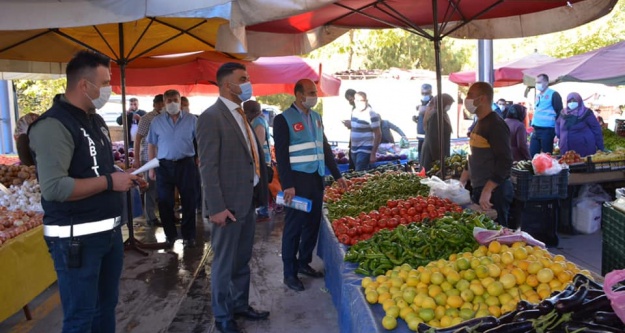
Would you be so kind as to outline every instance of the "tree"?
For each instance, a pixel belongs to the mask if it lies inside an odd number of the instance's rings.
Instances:
[[[340,62],[341,70],[358,68],[363,69],[388,69],[392,67],[407,69],[420,69],[435,70],[434,48],[432,42],[424,38],[400,29],[385,29],[383,30],[352,30],[347,34],[339,38],[335,41],[311,53],[309,57],[316,59],[333,59],[331,66],[340,61],[340,56],[347,57],[344,61]],[[441,43],[441,61],[443,73],[447,74],[461,69],[463,65],[469,61],[471,50],[470,45],[462,41],[446,38]],[[328,67],[329,63],[323,66]]]
[[[17,97],[19,112],[20,116],[24,115],[30,112],[40,114],[44,112],[52,106],[53,99],[56,94],[63,93],[66,85],[66,78],[59,78],[61,79],[49,80],[17,80],[13,81]]]
[[[281,94],[277,94],[264,96],[260,96],[255,99],[262,104],[273,105],[279,107],[279,109],[283,111],[289,108],[294,101],[294,96],[290,94]],[[314,108],[315,111],[322,115],[323,115],[323,101],[320,97],[317,104]]]

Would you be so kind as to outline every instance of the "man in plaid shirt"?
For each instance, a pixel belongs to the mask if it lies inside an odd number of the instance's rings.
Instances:
[[[164,106],[163,95],[159,94],[154,97],[153,102],[153,110],[141,118],[139,122],[135,142],[135,158],[133,162],[133,168],[138,168],[148,161],[148,148],[147,137],[152,120],[161,113],[161,111]],[[157,192],[156,181],[151,180],[148,176],[146,171],[145,178],[149,183],[148,191],[145,194],[145,213],[147,224],[150,226],[161,223],[156,216],[157,203],[156,201],[158,196]]]

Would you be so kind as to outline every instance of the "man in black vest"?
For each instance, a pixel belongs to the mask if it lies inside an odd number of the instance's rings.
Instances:
[[[136,176],[115,170],[110,137],[107,126],[101,116],[95,113],[95,109],[100,108],[107,102],[111,92],[109,58],[90,51],[81,51],[69,62],[66,69],[67,83],[66,93],[55,96],[53,106],[31,125],[29,131],[30,147],[35,160],[42,194],[42,204],[44,211],[44,236],[54,263],[64,315],[62,332],[115,332],[115,308],[118,300],[119,284],[123,263],[123,243],[120,229],[124,192],[128,191],[140,179]]]

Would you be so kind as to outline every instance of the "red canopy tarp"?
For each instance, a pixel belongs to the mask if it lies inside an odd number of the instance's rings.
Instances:
[[[558,59],[549,56],[536,53],[534,53],[527,56],[504,64],[494,66],[494,87],[504,87],[519,84],[523,82],[523,70],[551,63]],[[463,72],[450,73],[449,80],[459,85],[468,86],[477,81],[476,75],[476,71],[463,71]]]
[[[262,57],[254,61],[244,61],[227,58],[221,55],[208,52],[172,57],[154,57],[138,59],[126,71],[126,93],[136,95],[152,95],[161,93],[168,89],[178,89],[184,96],[203,95],[218,95],[218,89],[215,83],[217,70],[224,62],[233,61],[245,64],[253,86],[255,96],[260,96],[281,93],[293,93],[295,83],[299,80],[305,78],[313,80],[317,85],[320,96],[337,96],[339,92],[341,81],[329,75],[323,74],[321,64],[295,56],[275,57]],[[120,75],[112,75],[113,92],[121,92]],[[113,66],[113,71],[119,71],[118,66]]]

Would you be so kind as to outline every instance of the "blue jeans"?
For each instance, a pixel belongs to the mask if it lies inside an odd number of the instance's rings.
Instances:
[[[176,186],[178,188],[180,195],[182,210],[181,232],[184,240],[195,239],[196,233],[196,210],[197,198],[196,193],[197,185],[196,176],[198,171],[193,156],[179,161],[172,161],[161,159],[159,166],[156,170],[157,178],[158,203],[159,213],[165,234],[168,240],[173,241],[177,238],[177,230],[175,224],[174,208],[175,202],[174,194]]]
[[[545,127],[534,127],[534,131],[531,136],[530,143],[530,154],[532,157],[536,154],[542,152],[551,154],[553,151],[553,144],[555,136],[555,128]]]
[[[364,171],[369,169],[370,165],[370,158],[371,154],[369,153],[365,153],[359,152],[357,153],[352,153],[351,156],[352,159],[355,167],[355,171]]]
[[[78,268],[68,268],[67,263],[70,238],[45,238],[57,274],[59,291],[64,315],[62,333],[110,333],[115,332],[116,323],[115,316],[115,308],[118,301],[119,283],[123,265],[123,244],[121,230],[118,226],[113,230],[74,238],[82,241],[82,265]]]
[[[496,221],[502,226],[507,227],[510,214],[510,207],[513,199],[514,193],[513,186],[510,180],[507,179],[495,189],[492,193],[490,202],[493,204],[493,209],[495,209],[497,213],[497,217]],[[483,189],[483,187],[474,187],[472,194],[472,201],[477,204],[479,204],[480,197]]]

